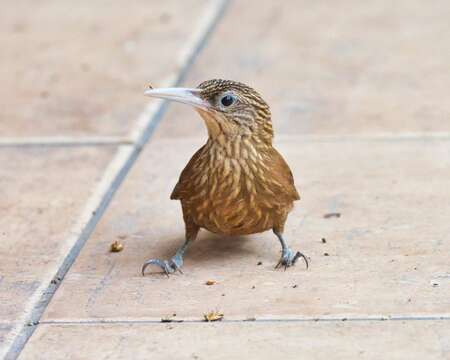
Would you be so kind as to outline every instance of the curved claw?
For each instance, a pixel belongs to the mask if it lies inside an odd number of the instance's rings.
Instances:
[[[295,255],[293,260],[292,263],[292,264],[296,264],[295,263],[298,259],[298,258],[302,257],[304,259],[306,266],[307,271],[309,267],[309,262],[306,256],[302,253],[298,251],[297,251],[296,255]]]
[[[142,275],[144,275],[145,271],[146,268],[150,265],[155,265],[160,267],[164,272],[167,276],[177,271],[183,274],[181,267],[183,266],[183,262],[182,255],[180,254],[176,254],[175,256],[168,260],[152,259],[147,260],[143,265],[142,270]]]
[[[164,272],[167,276],[174,271],[170,266],[168,262],[167,261],[163,261],[159,259],[152,259],[148,260],[143,264],[142,269],[141,271],[143,276],[145,275],[145,271],[148,266],[151,265],[156,265],[160,267]]]
[[[292,252],[289,248],[282,256],[281,258],[275,267],[275,269],[277,269],[284,265],[284,270],[285,270],[289,267],[294,265],[301,256],[304,260],[306,265],[306,269],[310,268],[309,267],[309,263],[307,257],[302,253],[298,251],[295,255],[292,256]]]

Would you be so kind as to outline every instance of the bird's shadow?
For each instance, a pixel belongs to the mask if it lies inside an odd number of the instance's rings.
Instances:
[[[191,243],[184,257],[185,261],[189,262],[206,264],[209,263],[217,263],[217,259],[222,259],[230,260],[234,258],[242,258],[246,257],[250,254],[255,254],[257,251],[255,247],[250,245],[250,241],[254,243],[255,239],[252,240],[250,236],[229,236],[217,235],[210,233],[205,233],[197,239]],[[160,248],[161,252],[165,259],[168,259],[174,255],[176,250],[185,241],[178,238],[164,243],[164,248]]]

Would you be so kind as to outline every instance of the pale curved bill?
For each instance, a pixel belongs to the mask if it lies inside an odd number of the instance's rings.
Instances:
[[[209,103],[205,100],[201,98],[200,94],[202,91],[201,89],[189,88],[158,88],[156,89],[149,89],[145,90],[144,95],[157,98],[174,101],[190,105],[196,107],[206,109],[210,107]]]

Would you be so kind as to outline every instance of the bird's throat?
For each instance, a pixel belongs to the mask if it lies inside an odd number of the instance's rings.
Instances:
[[[219,137],[223,137],[231,139],[237,136],[242,135],[242,129],[239,125],[232,122],[225,118],[223,114],[219,112],[214,112],[206,111],[201,109],[197,109],[197,111],[200,115],[204,121],[208,131],[209,139],[218,139]]]
[[[213,139],[218,137],[222,132],[221,126],[214,115],[208,111],[207,111],[200,109],[196,109],[204,121],[207,128],[208,133],[209,137]]]

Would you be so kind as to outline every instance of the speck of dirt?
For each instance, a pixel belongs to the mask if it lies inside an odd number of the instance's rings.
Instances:
[[[326,256],[329,256],[329,253],[326,252],[322,255]]]
[[[12,29],[14,33],[22,33],[26,32],[27,28],[27,26],[25,24],[21,23],[15,23],[14,25],[13,23]]]
[[[224,294],[220,295],[224,297],[226,295]]]
[[[437,287],[440,285],[437,283],[433,283],[432,285],[433,287]]]
[[[327,241],[326,238],[322,238],[321,240],[323,244],[324,242],[324,244],[328,242]]]
[[[214,285],[218,283],[217,282],[213,280],[207,280],[205,284],[208,286]]]
[[[45,99],[49,97],[49,92],[44,90],[45,91],[41,91],[39,95],[41,98]]]
[[[81,62],[80,67],[83,72],[89,72],[90,70],[91,69],[89,64],[87,63],[82,63]]]
[[[167,13],[163,13],[163,15],[162,13],[159,19],[162,24],[164,24],[168,23],[171,19],[171,15]]]
[[[252,289],[256,289],[256,286],[252,286]]]
[[[174,322],[179,323],[183,322],[183,320],[179,320],[168,317],[164,317],[166,318],[161,318],[161,323],[172,323]]]
[[[333,212],[331,213],[327,213],[322,216],[326,219],[333,218],[339,218],[341,217],[341,213],[337,212]]]
[[[250,317],[248,318],[247,318],[243,321],[256,321],[256,318],[254,317]]]
[[[296,284],[291,287],[293,288],[297,288],[299,286]]]
[[[259,266],[263,264],[260,260],[257,264],[257,266]]]

